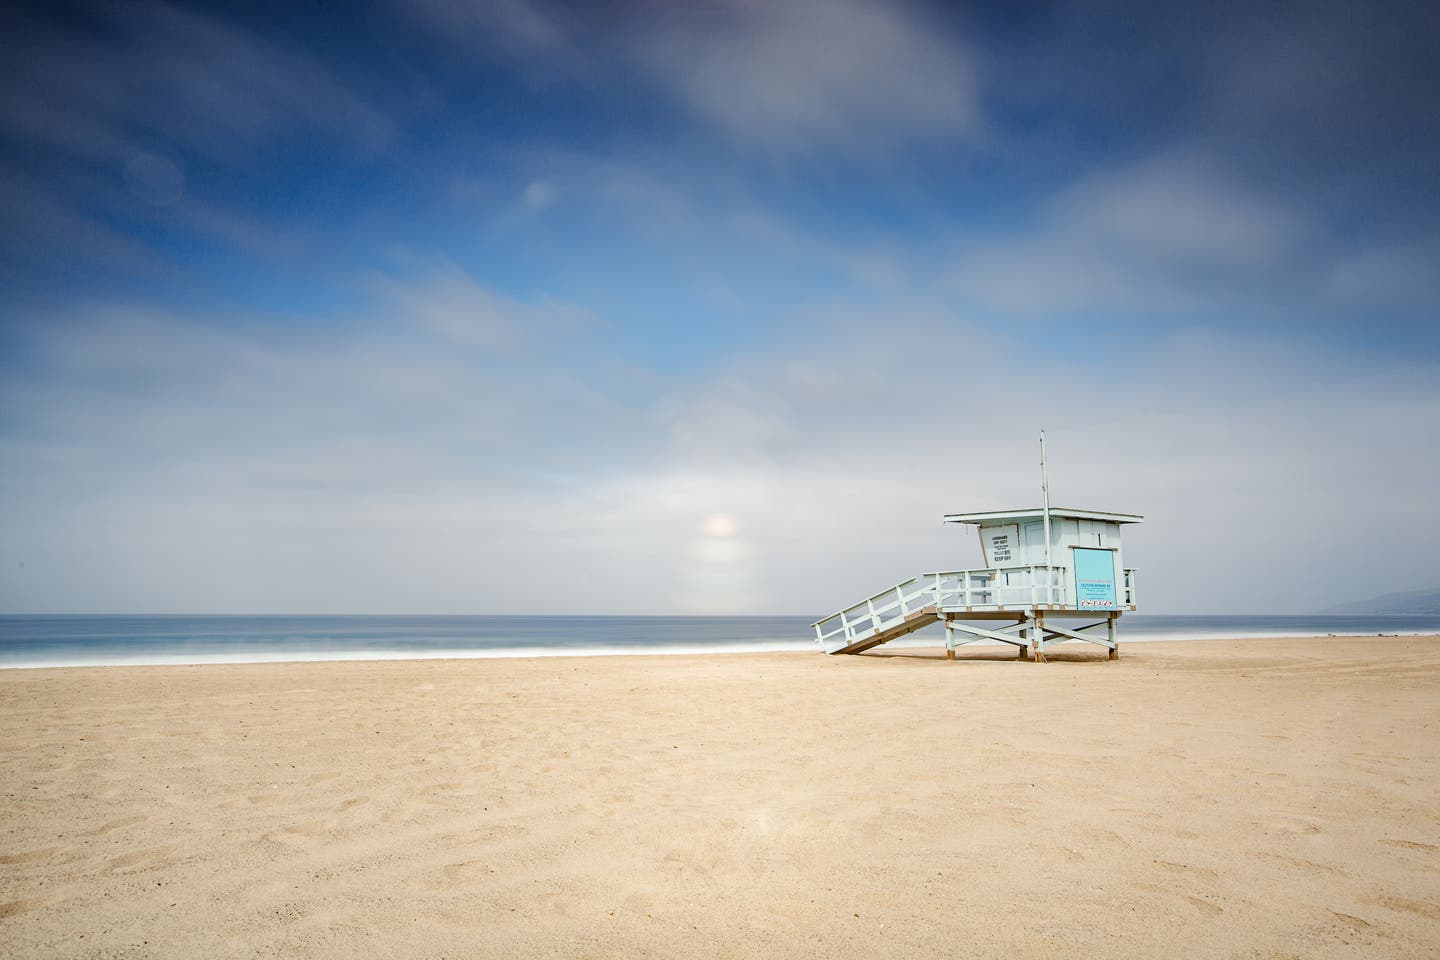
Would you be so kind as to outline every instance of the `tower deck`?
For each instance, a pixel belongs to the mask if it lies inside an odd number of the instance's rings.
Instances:
[[[1083,597],[1074,597],[1073,580],[1067,566],[1036,564],[920,574],[813,623],[817,643],[826,654],[858,653],[937,623],[945,625],[947,650],[952,656],[955,646],[984,639],[996,640],[1029,649],[1042,662],[1046,645],[1076,639],[1104,645],[1113,657],[1116,651],[1115,622],[1123,611],[1136,609],[1135,568],[1125,568],[1118,602],[1101,607]],[[1048,621],[1086,617],[1102,619],[1073,629]],[[1011,625],[992,630],[978,627],[964,621],[1013,621]]]

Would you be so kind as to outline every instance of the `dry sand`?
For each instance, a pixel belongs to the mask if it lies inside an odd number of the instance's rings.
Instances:
[[[16,957],[469,957],[752,956],[1437,957],[1440,940],[1440,637],[1131,644],[1115,664],[1087,651],[1060,652],[1045,666],[996,658],[948,663],[932,654],[828,658],[815,654],[285,664],[0,671],[0,954]]]

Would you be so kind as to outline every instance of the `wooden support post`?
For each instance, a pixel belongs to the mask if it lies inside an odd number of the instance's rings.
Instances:
[[[1029,628],[1031,644],[1035,662],[1042,663],[1047,662],[1044,652],[1044,632],[1043,621],[1037,617],[1031,620]]]
[[[1109,617],[1108,626],[1108,638],[1110,642],[1110,646],[1108,650],[1107,659],[1113,661],[1118,659],[1117,622],[1117,615],[1113,614]]]

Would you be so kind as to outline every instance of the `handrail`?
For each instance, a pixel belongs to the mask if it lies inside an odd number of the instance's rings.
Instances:
[[[892,587],[811,624],[816,633],[816,642],[823,644],[831,638],[842,635],[852,641],[873,635],[907,620],[913,612],[909,603],[919,600],[922,608],[929,605],[922,598],[929,596],[932,604],[934,591],[927,583],[907,592],[907,588],[920,584],[921,578],[915,577],[901,582]],[[840,625],[828,632],[822,631],[821,626],[838,618]],[[885,600],[878,608],[875,600]],[[849,614],[854,614],[856,619],[853,623]],[[898,617],[892,616],[898,608]]]
[[[1067,566],[1056,564],[1027,564],[1008,567],[974,568],[959,570],[928,572],[921,575],[923,577],[946,576],[958,576],[964,574],[989,574],[1013,572],[1032,570],[1069,570]]]
[[[819,632],[820,625],[840,618],[843,629],[848,630],[851,624],[846,614],[854,613],[859,620],[871,619],[873,623],[899,607],[902,617],[909,615],[910,611],[906,601],[917,599],[931,592],[930,588],[923,587],[908,597],[897,586],[895,600],[878,608],[874,608],[872,600],[863,601],[810,625]],[[837,630],[823,636],[829,636],[842,631]]]
[[[819,619],[811,624],[812,628],[827,621],[880,598],[893,591],[917,581],[922,577],[911,577],[860,601]]]

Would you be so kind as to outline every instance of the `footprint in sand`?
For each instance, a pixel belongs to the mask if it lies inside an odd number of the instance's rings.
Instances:
[[[25,863],[46,858],[59,850],[57,846],[43,849],[4,855],[0,855],[0,865],[7,865]]]
[[[323,820],[312,820],[307,822],[289,825],[276,830],[267,832],[260,836],[262,841],[283,843],[290,846],[304,845],[320,835],[325,834],[333,828],[333,824],[329,821]]]
[[[1211,916],[1218,915],[1224,912],[1222,908],[1210,901],[1197,897],[1177,893],[1169,887],[1143,882],[1136,882],[1131,885],[1134,889],[1156,894],[1166,897],[1177,897],[1185,901],[1197,910]]]
[[[1252,821],[1253,825],[1261,827],[1298,835],[1314,835],[1322,833],[1321,827],[1310,820],[1300,817],[1283,815],[1262,820]]]
[[[1117,844],[1121,846],[1128,847],[1132,845],[1130,840],[1118,833],[1114,831],[1106,829],[1090,829],[1085,832],[1092,840],[1109,844]]]
[[[664,856],[663,861],[667,863],[673,863],[693,871],[700,876],[705,876],[709,874],[719,866],[720,857],[711,857],[707,863],[701,862],[700,856],[692,851],[672,850]]]
[[[449,883],[459,883],[475,879],[488,874],[492,872],[486,861],[476,859],[450,864],[442,868],[442,874]]]
[[[1247,854],[1253,858],[1271,860],[1307,870],[1316,870],[1344,876],[1346,872],[1339,868],[1302,858],[1262,851],[1252,851]]]
[[[1129,808],[1110,808],[1110,813],[1127,815],[1153,821],[1163,819],[1162,815],[1152,811]]]
[[[1392,910],[1418,915],[1436,921],[1440,921],[1440,903],[1421,901],[1392,897],[1383,897],[1376,900],[1371,901]]]
[[[0,919],[6,918],[46,907],[57,902],[58,898],[52,895],[42,895],[3,903],[0,903]]]
[[[1211,916],[1218,915],[1224,912],[1222,908],[1211,902],[1200,898],[1186,895],[1182,898],[1203,913]]]
[[[148,818],[142,815],[138,815],[110,820],[90,830],[81,832],[80,836],[97,836],[106,834],[114,831],[145,822]]]
[[[626,896],[624,902],[625,908],[638,912],[649,912],[654,906],[656,899],[652,894],[644,893],[637,893]]]
[[[571,914],[571,909],[575,899],[567,894],[557,893],[543,893],[537,899],[537,903],[543,906],[548,906],[552,912],[563,918],[569,918]]]
[[[1380,843],[1390,846],[1413,850],[1431,854],[1440,854],[1440,846],[1430,844],[1421,842],[1401,839],[1383,839]]]
[[[1218,878],[1218,874],[1214,871],[1206,868],[1202,868],[1161,860],[1154,860],[1155,864],[1169,871],[1194,875],[1213,880]]]
[[[169,846],[159,846],[134,851],[109,859],[106,864],[107,868],[112,872],[143,864],[150,865],[151,861],[163,862],[168,860],[168,855],[173,848]]]

